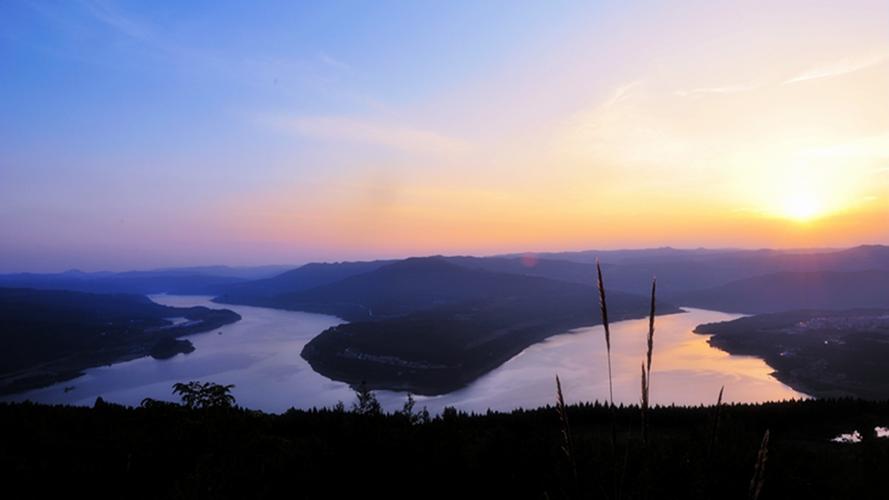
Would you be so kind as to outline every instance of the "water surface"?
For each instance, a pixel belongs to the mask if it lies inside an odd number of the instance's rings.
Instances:
[[[197,350],[187,355],[179,355],[163,361],[149,357],[87,370],[82,377],[4,399],[90,405],[98,398],[135,406],[145,397],[176,401],[170,387],[176,382],[199,380],[235,385],[233,392],[239,405],[279,413],[291,407],[303,408],[333,406],[340,400],[349,406],[355,397],[348,385],[319,376],[299,355],[305,343],[322,331],[343,321],[336,317],[255,307],[225,305],[241,315],[243,320],[210,332],[188,336]],[[535,407],[552,403],[555,391],[554,377],[558,372],[567,401],[608,400],[608,380],[603,327],[598,326],[578,329],[552,337],[529,348],[461,390],[437,397],[417,397],[419,404],[436,413],[446,406],[477,411]],[[725,385],[725,401],[756,402],[804,397],[771,376],[772,370],[759,358],[731,355],[707,345],[707,336],[692,333],[693,328],[702,323],[735,319],[738,315],[688,308],[686,313],[657,317],[651,388],[653,404],[712,404],[721,386]],[[636,403],[640,400],[640,365],[644,357],[647,319],[621,321],[612,325],[612,362],[615,402]],[[158,303],[174,306],[204,305],[222,307],[209,301],[211,297],[159,295],[151,297]],[[406,394],[379,390],[378,397],[386,409],[400,408]]]
[[[736,319],[741,315],[697,309],[685,308],[685,313],[657,317],[652,368],[651,393],[652,404],[676,404],[691,405],[716,403],[720,387],[725,386],[724,402],[761,402],[807,397],[776,380],[771,374],[773,370],[761,359],[749,356],[735,356],[712,347],[707,342],[709,336],[692,333],[698,324]],[[555,374],[559,375],[566,401],[608,401],[609,397],[607,360],[603,326],[576,329],[564,334],[554,336],[530,347],[497,369],[485,375],[466,388],[443,396],[424,399],[423,403],[434,409],[447,405],[478,410],[489,407],[506,410],[521,407],[533,407],[553,403],[555,394]],[[641,399],[641,364],[645,358],[648,319],[620,321],[611,325],[613,387],[615,402],[637,404]]]

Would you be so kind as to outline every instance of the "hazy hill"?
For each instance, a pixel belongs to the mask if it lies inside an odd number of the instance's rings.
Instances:
[[[523,275],[584,284],[593,284],[595,275],[595,256],[599,254],[609,288],[634,293],[645,294],[653,277],[657,275],[660,289],[665,295],[714,288],[736,281],[781,272],[804,272],[889,270],[889,246],[863,246],[845,250],[816,250],[800,251],[754,250],[664,249],[551,253],[528,256],[517,255],[493,257],[451,256],[441,258],[449,263],[465,268],[500,273]],[[366,273],[399,261],[377,261],[321,264],[310,264],[269,279],[231,285],[223,288],[225,292],[218,302],[281,306],[271,299],[276,296],[300,293],[321,285],[332,284],[339,280]]]
[[[445,258],[448,262],[471,269],[479,269],[494,272],[524,275],[585,284],[589,285],[595,283],[596,273],[595,264],[531,257],[488,257],[454,256]],[[605,264],[604,269],[609,272],[612,266]],[[609,284],[612,281],[609,273]]]
[[[742,313],[764,313],[803,309],[844,309],[868,307],[889,307],[889,271],[882,270],[847,272],[830,271],[812,272],[782,272],[735,281],[721,286],[703,290],[669,295],[669,300],[682,305]]]
[[[66,290],[96,293],[125,293],[142,295],[159,293],[217,295],[225,286],[249,282],[278,274],[290,266],[268,266],[246,267],[211,266],[157,269],[156,270],[117,272],[83,272],[75,269],[60,273],[17,273],[0,275],[0,287]]]
[[[789,251],[765,250],[712,251],[698,250],[684,251],[676,250],[615,256],[603,255],[602,262],[607,265],[609,280],[615,288],[627,291],[643,290],[652,277],[657,275],[661,291],[666,293],[714,288],[739,280],[784,272],[862,271],[877,270],[889,270],[889,246],[861,246],[845,250]]]
[[[660,262],[674,260],[681,260],[698,257],[738,252],[738,249],[707,249],[703,248],[691,249],[680,249],[669,247],[661,247],[645,249],[591,250],[552,252],[536,252],[512,254],[506,254],[499,256],[506,258],[519,258],[530,255],[541,259],[556,260],[593,264],[598,259],[604,263],[617,264],[622,264],[635,261],[649,261]]]
[[[236,278],[244,280],[257,280],[272,277],[287,271],[293,269],[294,265],[270,265],[248,266],[230,266],[216,265],[214,266],[203,266],[181,267],[162,268],[146,271],[135,271],[120,273],[118,275],[125,276],[137,275],[147,273],[153,274],[178,275],[200,275]]]
[[[0,275],[0,286],[9,287],[75,291],[95,293],[120,293],[143,294],[166,293],[191,294],[212,294],[217,286],[241,282],[242,278],[196,274],[184,274],[177,272],[166,272],[86,273],[75,271],[69,271],[64,273],[46,274],[23,273]]]
[[[219,288],[220,294],[216,301],[222,303],[258,305],[266,304],[271,298],[282,294],[298,292],[338,281],[356,275],[372,271],[395,261],[370,261],[362,262],[310,263],[265,279],[233,284]]]
[[[454,264],[442,257],[408,258],[383,266],[373,271],[355,275],[336,282],[293,293],[282,294],[268,299],[264,305],[338,315],[351,321],[365,319],[376,319],[402,315],[412,312],[463,302],[531,295],[542,297],[548,294],[560,295],[564,289],[579,289],[577,284],[537,277],[475,269]]]
[[[869,245],[842,250],[784,250],[684,249],[662,248],[650,249],[540,253],[534,256],[517,254],[493,257],[451,256],[443,259],[459,266],[496,272],[532,276],[579,283],[592,283],[595,258],[600,258],[611,288],[632,293],[645,293],[652,277],[657,275],[664,293],[714,288],[738,280],[782,272],[889,270],[889,246]],[[397,260],[312,263],[294,269],[284,266],[237,267],[215,266],[172,268],[145,271],[84,273],[76,270],[49,274],[21,273],[0,275],[0,286],[74,290],[101,293],[156,293],[209,294],[221,296],[220,301],[232,303],[261,303],[277,295],[301,292],[378,269]]]

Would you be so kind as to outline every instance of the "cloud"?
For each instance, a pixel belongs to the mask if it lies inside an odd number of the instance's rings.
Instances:
[[[331,88],[338,75],[351,72],[351,66],[321,50],[313,57],[295,58],[268,53],[253,54],[247,57],[240,57],[236,54],[196,46],[176,36],[162,26],[140,17],[131,15],[120,9],[115,3],[99,0],[81,0],[81,4],[88,15],[97,22],[110,29],[120,37],[162,57],[164,60],[200,74],[211,74],[234,81],[252,84],[264,84],[281,81],[286,85],[295,83],[301,88],[306,86],[330,94],[334,92]]]
[[[374,145],[402,151],[433,154],[458,154],[467,151],[470,147],[464,141],[432,131],[377,122],[370,120],[340,116],[299,116],[297,117],[273,117],[267,120],[275,128],[302,136],[316,139]]]
[[[872,135],[854,138],[844,142],[826,145],[818,148],[807,149],[801,152],[801,155],[811,158],[815,157],[826,158],[863,158],[876,160],[880,159],[882,160],[889,159],[889,130],[881,133]]]
[[[642,84],[642,80],[637,80],[618,87],[611,98],[602,103],[602,108],[614,106],[623,102],[630,98],[633,91]]]
[[[889,58],[886,54],[871,54],[864,57],[842,59],[814,67],[782,82],[783,85],[792,84],[810,80],[840,76],[881,64]],[[686,97],[698,94],[732,94],[746,92],[759,89],[765,85],[761,82],[748,82],[712,87],[702,87],[684,90],[679,90],[673,93],[681,97]]]
[[[708,87],[696,88],[689,90],[680,90],[675,92],[676,96],[684,97],[695,94],[730,94],[754,90],[762,86],[758,83],[752,83],[747,83],[728,85],[716,87]]]
[[[166,50],[171,49],[155,31],[151,25],[133,17],[127,15],[118,9],[112,4],[95,0],[83,0],[79,3],[98,21],[126,37],[136,40],[154,47],[160,50]]]
[[[835,77],[847,74],[881,64],[887,60],[887,54],[871,54],[863,57],[853,58],[845,58],[826,64],[814,67],[783,82],[784,85],[818,79]]]
[[[352,67],[348,64],[324,52],[319,52],[317,55],[317,59],[321,62],[329,67],[337,70],[346,71],[351,71]]]

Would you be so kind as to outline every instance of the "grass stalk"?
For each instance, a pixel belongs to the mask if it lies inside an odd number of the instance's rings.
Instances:
[[[616,419],[615,406],[613,400],[613,382],[611,356],[610,329],[608,318],[607,304],[604,283],[600,263],[598,259],[596,260],[597,280],[597,285],[599,298],[601,318],[603,323],[605,334],[608,371],[609,389],[609,406],[611,417],[611,443],[612,453],[616,453]]]
[[[613,382],[611,356],[610,333],[610,328],[608,318],[606,296],[600,262],[597,258],[596,264],[597,276],[597,285],[599,298],[601,318],[604,327],[606,344],[609,385],[609,402],[612,407],[614,406],[613,399]]]
[[[655,329],[656,299],[656,278],[652,282],[650,306],[649,325],[647,340],[647,348],[646,361],[642,366],[642,401],[641,405],[642,425],[642,438],[643,444],[647,444],[648,432],[647,411],[649,407],[650,395],[651,370],[653,355],[653,344]]]
[[[647,442],[647,416],[648,400],[649,396],[648,391],[648,382],[645,363],[642,363],[641,368],[641,418],[642,440],[644,446]]]
[[[751,500],[758,500],[761,493],[764,482],[765,465],[767,460],[768,452],[769,437],[770,433],[768,429],[767,429],[764,434],[759,451],[758,452],[753,477],[750,482],[748,498]]]
[[[578,478],[576,462],[572,437],[567,413],[567,409],[564,401],[563,394],[559,377],[556,374],[557,398],[556,408],[559,416],[560,422],[562,442],[562,450],[566,457],[571,467],[575,490],[578,486]]]
[[[715,411],[713,423],[711,431],[711,436],[708,448],[708,457],[712,457],[713,452],[717,443],[719,429],[721,409],[724,390],[724,386],[722,386],[720,390],[715,408]]]

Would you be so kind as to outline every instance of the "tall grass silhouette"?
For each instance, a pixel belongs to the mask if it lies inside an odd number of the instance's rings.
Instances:
[[[750,482],[748,498],[751,500],[758,500],[762,490],[764,482],[765,467],[768,455],[768,448],[770,433],[768,429],[767,429],[764,434],[757,456],[753,477]]]
[[[576,462],[572,437],[567,412],[567,408],[565,404],[559,377],[556,374],[557,398],[557,410],[559,415],[562,440],[562,451],[566,457],[571,468],[575,489],[577,486],[578,478]]]
[[[718,440],[718,436],[720,420],[720,416],[723,397],[725,387],[721,386],[716,404],[715,411],[710,440],[708,447],[708,452],[707,454],[708,458],[712,457],[713,452]]]
[[[611,417],[611,468],[613,483],[613,498],[617,499],[622,497],[622,489],[631,447],[628,439],[623,459],[623,468],[619,467],[616,432],[616,408],[614,404],[613,377],[611,355],[611,334],[608,313],[606,293],[600,261],[596,259],[596,282],[602,323],[604,330],[608,371],[609,393],[608,401]],[[641,364],[641,449],[643,464],[648,454],[647,448],[650,439],[649,430],[649,415],[655,328],[657,280],[652,279],[645,357]],[[579,484],[576,454],[560,379],[557,374],[556,379],[556,408],[558,412],[561,432],[562,450],[571,468],[575,489]],[[749,485],[748,498],[752,500],[758,500],[764,484],[764,476],[770,433],[766,430],[759,448],[754,468],[754,473]],[[706,459],[712,458],[717,441],[724,390],[724,385],[719,392],[709,440],[706,444]]]
[[[642,437],[643,444],[647,443],[648,437],[648,426],[647,411],[649,406],[650,396],[651,368],[652,364],[655,326],[656,302],[656,278],[652,282],[649,319],[649,326],[647,338],[647,347],[646,360],[642,366],[642,376],[641,381],[642,399],[641,403]]]
[[[597,258],[596,262],[597,280],[597,286],[599,299],[601,319],[603,324],[605,335],[608,368],[609,390],[609,402],[612,407],[614,406],[613,393],[613,382],[611,356],[610,327],[609,326],[607,306],[606,296],[601,268],[600,262]]]

